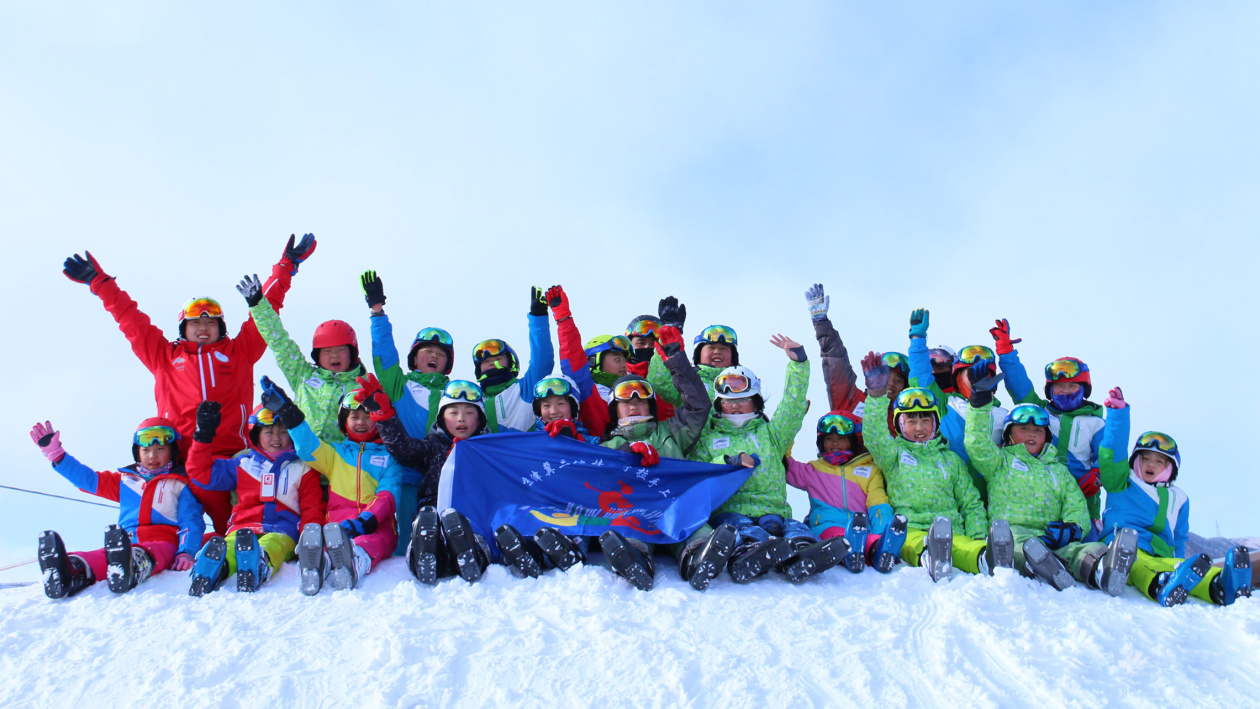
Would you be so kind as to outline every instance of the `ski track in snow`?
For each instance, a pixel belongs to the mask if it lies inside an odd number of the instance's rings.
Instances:
[[[1078,587],[1061,593],[1002,569],[993,579],[957,574],[952,582],[933,585],[924,570],[901,567],[889,576],[836,569],[797,587],[774,575],[742,587],[723,576],[703,595],[688,588],[668,561],[660,566],[656,590],[643,594],[597,565],[520,580],[496,565],[476,585],[449,578],[430,588],[414,582],[401,559],[390,559],[355,591],[301,596],[295,565],[289,564],[254,596],[235,593],[234,579],[206,598],[187,597],[187,576],[166,571],[125,596],[113,596],[104,583],[60,603],[45,598],[39,585],[0,591],[0,706],[171,706],[389,706],[583,706],[617,703],[633,706],[970,706],[1042,705],[1049,707],[1207,703],[1248,706],[1260,689],[1260,597],[1220,609],[1197,601],[1163,610],[1130,588],[1117,600]]]

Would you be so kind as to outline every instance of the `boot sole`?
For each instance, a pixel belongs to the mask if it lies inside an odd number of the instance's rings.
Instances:
[[[948,518],[938,517],[929,529],[928,542],[927,546],[930,560],[928,572],[934,582],[951,579],[953,574],[952,553],[952,546],[953,540],[952,523]]]
[[[1192,561],[1188,559],[1184,561],[1172,575],[1167,585],[1157,595],[1157,599],[1165,608],[1185,603],[1188,599],[1191,591],[1203,578],[1211,568],[1211,559],[1205,554],[1201,554]]]
[[[990,530],[988,541],[988,550],[991,556],[990,567],[990,573],[997,568],[1008,568],[1013,569],[1015,565],[1014,545],[1015,544],[1008,520],[996,520]]]
[[[255,533],[251,530],[245,529],[237,532],[235,543],[235,555],[237,566],[237,592],[254,593],[259,586],[259,582],[257,570],[259,563],[260,554]]]
[[[844,556],[843,565],[852,573],[860,573],[866,568],[866,557],[865,553],[866,541],[869,534],[869,523],[864,513],[854,513],[850,523],[850,529],[846,531],[844,537],[849,544],[850,552]]]
[[[525,548],[521,534],[508,525],[503,525],[495,532],[495,540],[505,560],[527,578],[538,578],[542,572],[540,564]]]
[[[414,521],[411,543],[408,548],[408,557],[409,567],[413,574],[420,582],[431,585],[436,584],[438,579],[437,562],[438,546],[440,534],[440,524],[437,512],[431,507],[425,507],[418,511]]]
[[[790,582],[797,583],[835,567],[854,554],[852,548],[844,537],[834,537],[814,544],[799,553],[800,558],[796,561],[789,564],[784,572]]]
[[[485,570],[478,561],[476,554],[477,545],[475,540],[473,531],[458,517],[454,514],[444,514],[441,519],[442,525],[448,548],[455,560],[459,576],[469,583],[479,580]]]
[[[896,564],[905,541],[907,528],[906,519],[898,514],[880,539],[874,568],[881,573],[890,573]]]
[[[711,582],[725,568],[733,552],[736,539],[736,534],[733,528],[728,525],[722,525],[712,533],[706,542],[694,569],[687,581],[696,591],[705,591]]]
[[[1109,550],[1103,561],[1104,565],[1100,586],[1103,591],[1109,595],[1115,597],[1120,596],[1128,582],[1129,574],[1136,559],[1138,546],[1138,534],[1134,529],[1123,528],[1118,531],[1113,543],[1115,548]]]
[[[653,573],[639,560],[640,552],[619,536],[607,532],[600,537],[601,546],[614,572],[626,579],[636,588],[643,591],[647,591],[652,589],[654,581]]]
[[[1230,550],[1226,556],[1221,575],[1222,605],[1229,605],[1239,598],[1245,596],[1250,598],[1252,590],[1252,567],[1249,550],[1244,546],[1237,546]]]
[[[300,589],[302,594],[309,596],[317,595],[323,584],[323,574],[320,567],[323,553],[323,530],[321,526],[315,523],[305,525],[300,535],[298,545],[298,558],[300,574]]]
[[[334,590],[349,590],[355,588],[356,580],[354,565],[354,545],[339,525],[330,523],[325,525],[323,529],[325,547],[329,556],[329,572],[328,585]]]
[[[535,539],[552,565],[565,572],[583,560],[581,553],[561,533],[550,527],[543,527],[535,533]]]
[[[1075,586],[1075,581],[1063,564],[1039,538],[1031,537],[1024,543],[1023,548],[1026,568],[1030,569],[1036,578],[1046,583],[1059,591]]]
[[[223,537],[213,537],[207,542],[194,566],[192,580],[189,591],[189,595],[198,597],[203,596],[217,589],[221,580],[224,562],[226,555],[226,542]]]
[[[38,551],[38,558],[43,578],[44,591],[50,599],[61,599],[67,596],[67,586],[69,578],[69,562],[60,536],[54,531],[49,530],[42,533],[39,538]]]
[[[116,594],[126,593],[137,585],[132,562],[132,548],[129,536],[125,530],[116,525],[110,525],[105,536],[104,543],[107,567],[107,582],[110,591]]]
[[[732,579],[737,583],[747,583],[767,573],[793,556],[791,545],[786,539],[777,538],[772,545],[755,552],[752,550],[731,560],[729,569]]]

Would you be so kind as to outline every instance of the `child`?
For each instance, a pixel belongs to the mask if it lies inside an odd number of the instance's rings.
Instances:
[[[1084,531],[1089,525],[1084,498],[1053,446],[1048,413],[1041,407],[1031,404],[1019,404],[1005,418],[1000,447],[989,436],[993,393],[1001,377],[983,374],[988,365],[980,361],[972,371],[972,393],[967,414],[965,443],[972,465],[988,483],[990,529],[987,561],[991,567],[1011,567],[1062,590],[1073,585],[1073,578],[1061,560],[1071,560],[1080,550]]]
[[[892,571],[906,537],[907,521],[904,516],[895,514],[885,489],[883,474],[863,445],[861,419],[850,412],[833,411],[819,418],[817,426],[818,459],[808,464],[787,457],[786,483],[809,493],[811,507],[808,518],[811,533],[821,541],[844,536],[852,550],[844,559],[846,567],[856,574],[868,564],[885,574]]]
[[[1021,339],[1011,340],[1008,320],[1000,319],[991,330],[1008,392],[1017,403],[1031,403],[1046,408],[1051,417],[1050,428],[1054,436],[1057,454],[1066,464],[1086,498],[1092,526],[1087,531],[1087,540],[1097,540],[1101,534],[1101,500],[1098,464],[1100,447],[1104,428],[1103,407],[1087,400],[1092,390],[1089,367],[1083,362],[1070,356],[1058,359],[1045,366],[1044,400],[1036,393],[1014,346]]]
[[[884,474],[889,497],[894,509],[906,516],[909,529],[901,552],[902,559],[912,565],[927,565],[932,580],[949,579],[955,566],[969,573],[979,573],[986,544],[983,540],[988,524],[984,508],[962,460],[950,450],[940,434],[938,403],[932,391],[921,388],[907,388],[898,397],[894,409],[897,438],[893,438],[882,425],[865,429],[865,442],[872,457]],[[870,352],[862,361],[867,387],[866,418],[881,421],[887,416],[889,401],[886,395],[889,370],[876,353]],[[953,532],[956,525],[961,528],[961,533]]]
[[[1185,559],[1185,547],[1189,534],[1189,502],[1186,493],[1174,485],[1181,465],[1180,451],[1173,437],[1152,430],[1139,436],[1131,455],[1125,455],[1129,431],[1129,409],[1120,388],[1112,389],[1106,404],[1106,422],[1100,449],[1101,481],[1108,494],[1103,521],[1104,531],[1103,542],[1109,542],[1127,530],[1134,530],[1137,538],[1137,549],[1127,581],[1143,594],[1165,606],[1182,604],[1192,595],[1217,605],[1230,605],[1240,596],[1251,596],[1250,558],[1246,547],[1235,547],[1226,552],[1224,570],[1212,566],[1210,557],[1203,553],[1194,559]],[[1101,584],[1101,574],[1081,563],[1077,576],[1096,577]]]
[[[263,400],[288,430],[298,456],[328,480],[328,495],[324,523],[304,523],[298,542],[298,554],[302,594],[317,595],[326,578],[334,590],[352,589],[380,562],[391,555],[397,545],[397,528],[395,524],[395,501],[400,495],[402,468],[388,454],[368,413],[357,398],[361,390],[347,392],[340,405],[336,423],[344,439],[335,445],[320,440],[306,422],[304,413],[280,388],[268,380],[264,382]],[[374,375],[366,380],[379,389]]]
[[[601,335],[590,340],[583,345],[584,352],[588,358],[592,378],[596,383],[601,397],[606,403],[611,396],[611,385],[619,378],[628,373],[628,359],[631,348],[629,339],[623,336]]]
[[[434,584],[437,580],[457,574],[470,583],[479,580],[489,564],[489,550],[484,539],[474,532],[466,517],[455,509],[444,510],[439,514],[435,507],[441,472],[454,445],[473,436],[489,433],[482,391],[475,383],[463,380],[452,380],[445,389],[438,406],[438,418],[431,434],[421,440],[408,434],[378,382],[370,378],[361,381],[361,399],[390,454],[401,464],[421,473],[418,508],[406,554],[410,571],[421,583]]]
[[[57,599],[75,595],[97,581],[107,579],[111,592],[123,593],[169,567],[181,572],[190,568],[204,532],[203,509],[190,488],[185,471],[179,460],[179,435],[167,419],[156,417],[143,420],[133,435],[132,451],[134,463],[110,472],[95,472],[64,452],[58,433],[49,422],[34,425],[30,436],[56,471],[84,492],[120,503],[118,524],[108,528],[103,549],[67,555],[62,540],[55,531],[46,531],[40,536],[38,556],[47,597]]]
[[[532,391],[535,383],[550,374],[554,366],[554,355],[547,320],[547,301],[542,290],[536,287],[532,291],[529,319],[531,356],[528,371],[520,376],[519,359],[514,350],[503,340],[496,339],[484,340],[475,346],[472,354],[478,385],[485,398],[484,411],[490,431],[527,431],[533,425],[535,418],[532,412]]]
[[[657,316],[645,314],[632,319],[628,325],[624,334],[631,342],[631,353],[627,363],[627,373],[646,378],[656,353],[656,332],[661,326],[660,320]],[[662,421],[671,418],[674,410],[672,405],[662,400],[657,399],[658,419]]]
[[[602,436],[608,426],[608,408],[604,394],[600,391],[593,371],[600,361],[592,362],[587,350],[581,345],[581,336],[573,319],[567,296],[561,286],[555,285],[548,289],[546,297],[556,322],[557,337],[561,354],[560,365],[562,374],[577,386],[571,393],[576,406],[573,410],[588,430]],[[532,400],[535,416],[540,416],[537,384]],[[538,429],[536,421],[533,428]]]
[[[270,578],[294,552],[300,528],[313,523],[318,524],[325,516],[319,475],[297,456],[283,418],[266,404],[279,405],[268,396],[249,418],[247,433],[251,449],[239,458],[214,458],[211,443],[221,418],[219,402],[208,401],[198,405],[196,430],[188,461],[193,486],[211,490],[236,491],[238,499],[232,513],[227,537],[212,537],[197,555],[189,591],[191,596],[203,596],[215,590],[233,573],[237,573],[237,591],[253,592]],[[303,415],[295,405],[285,416],[296,425]],[[261,381],[264,391],[274,385],[264,376]]]
[[[202,400],[223,402],[222,423],[209,452],[214,457],[231,457],[249,444],[241,435],[253,398],[253,368],[267,348],[252,319],[247,319],[234,339],[228,336],[221,306],[210,298],[195,298],[180,312],[178,340],[169,341],[110,276],[106,275],[89,252],[85,257],[74,255],[66,260],[63,273],[72,280],[89,286],[118,324],[138,358],[154,376],[157,411],[172,422],[183,438],[191,436],[196,424],[196,408]],[[298,266],[314,252],[317,244],[312,234],[306,234],[297,244],[293,235],[262,291],[278,312]],[[224,533],[231,510],[230,493],[210,492],[193,487],[214,525],[215,533]]]

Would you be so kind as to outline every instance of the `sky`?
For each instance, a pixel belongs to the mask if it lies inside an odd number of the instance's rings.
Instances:
[[[178,310],[195,295],[220,298],[234,333],[246,310],[233,285],[246,273],[267,274],[291,233],[315,232],[320,247],[295,280],[283,319],[303,348],[318,322],[336,317],[353,323],[366,347],[368,320],[357,275],[371,267],[380,273],[401,347],[424,325],[445,326],[457,341],[456,377],[471,375],[471,346],[497,336],[525,351],[529,286],[565,285],[583,336],[614,332],[670,294],[688,304],[688,333],[717,322],[739,331],[741,360],[760,374],[772,408],[782,390],[785,357],[767,341],[781,331],[818,356],[802,292],[813,282],[827,286],[832,318],[852,352],[905,350],[909,311],[931,309],[930,344],[987,344],[994,318],[1008,318],[1034,381],[1046,361],[1070,354],[1090,364],[1097,401],[1118,384],[1133,407],[1133,432],[1162,429],[1181,444],[1192,529],[1204,535],[1256,536],[1260,484],[1247,403],[1260,400],[1243,358],[1256,350],[1256,224],[1260,223],[1260,147],[1254,128],[1260,106],[1260,9],[1251,4],[942,2],[919,6],[848,2],[631,4],[218,3],[212,6],[14,2],[0,6],[0,212],[4,251],[1,367],[9,374],[10,403],[0,414],[0,483],[80,497],[48,467],[27,436],[34,421],[52,420],[69,452],[102,470],[128,462],[130,433],[153,409],[152,381],[94,295],[58,273],[65,257],[87,249],[173,338]],[[70,546],[98,545],[110,510],[0,490],[0,566],[31,558],[39,530],[62,529]],[[813,424],[825,407],[820,368],[813,368],[811,411],[796,446],[803,458],[814,452]],[[279,374],[269,353],[255,373]],[[792,494],[798,516],[807,510],[804,494]]]

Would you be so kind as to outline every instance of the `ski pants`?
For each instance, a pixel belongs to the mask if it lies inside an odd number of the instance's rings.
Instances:
[[[953,537],[952,550],[953,566],[959,570],[974,574],[979,573],[979,559],[987,547],[987,542],[983,540],[977,540],[955,533]],[[912,528],[907,530],[906,538],[901,553],[902,559],[911,566],[920,566],[920,557],[925,547],[927,530]]]
[[[137,547],[145,549],[153,561],[152,573],[156,574],[170,567],[177,553],[178,545],[172,542],[163,542],[150,541],[131,544],[133,548]],[[108,576],[105,549],[98,549],[87,552],[74,552],[69,554],[81,558],[91,570],[94,581],[103,581]]]
[[[657,548],[666,551],[678,561],[682,559],[687,550],[705,542],[714,530],[707,523],[683,541],[678,543],[661,545],[648,543],[632,537],[627,537],[627,541],[648,556],[652,556]]]
[[[1175,558],[1156,557],[1139,548],[1128,582],[1149,598],[1155,600],[1159,588],[1157,582],[1162,574],[1174,571],[1184,560]],[[1212,580],[1221,573],[1221,568],[1213,566],[1201,581],[1192,589],[1191,594],[1209,603],[1215,603],[1209,594]]]
[[[259,546],[265,554],[273,575],[278,571],[283,563],[292,557],[296,546],[296,540],[283,533],[273,532],[260,535],[257,540]],[[227,547],[226,554],[226,559],[229,575],[236,573],[237,569],[235,545],[236,533],[232,532],[225,539]]]
[[[739,513],[724,512],[716,515],[711,519],[711,526],[716,527],[726,524],[733,526],[737,533],[736,547],[751,545],[765,541],[773,537],[782,537],[789,540],[804,539],[810,542],[817,541],[808,525],[793,519],[787,519],[775,514],[769,514],[754,518]]]
[[[398,537],[393,556],[404,556],[411,537],[414,518],[418,510],[418,500],[419,486],[414,484],[408,484],[404,482],[401,487],[400,498],[396,502],[395,516],[398,530]]]
[[[1052,553],[1062,561],[1068,570],[1076,580],[1084,582],[1080,575],[1085,559],[1096,553],[1099,557],[1107,552],[1107,545],[1098,542],[1088,543],[1072,542],[1058,549],[1051,549]],[[1014,551],[1015,567],[1021,574],[1026,573],[1026,566],[1023,545],[1028,539],[1041,536],[1043,532],[1026,527],[1012,526],[1012,534],[1014,542]],[[1101,552],[1097,551],[1101,546]]]

